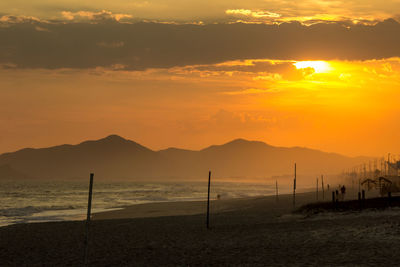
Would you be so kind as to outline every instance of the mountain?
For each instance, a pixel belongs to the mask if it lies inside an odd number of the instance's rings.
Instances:
[[[3,178],[12,179],[28,179],[32,177],[27,176],[27,175],[15,170],[9,165],[1,165],[0,168],[0,178],[5,177]]]
[[[294,161],[298,166],[298,174],[311,177],[321,174],[335,174],[346,168],[362,163],[366,158],[352,158],[332,153],[327,153],[316,150],[298,147],[288,148],[271,146],[263,142],[238,139],[222,145],[214,145],[198,151],[173,148],[157,151],[151,150],[139,144],[116,135],[111,135],[100,140],[83,142],[77,145],[62,145],[53,147],[36,149],[29,148],[10,153],[0,154],[0,166],[8,166],[9,171],[0,171],[0,178],[9,178],[16,179],[30,177],[38,179],[79,179],[87,177],[89,172],[95,172],[97,178],[109,180],[130,180],[134,181],[157,180],[162,181],[185,180],[197,180],[206,177],[209,169],[213,171],[213,177],[247,180],[266,178],[274,176],[282,176],[292,177]]]
[[[148,149],[134,142],[115,135],[111,135],[103,139],[83,142],[77,145],[62,145],[48,148],[34,149],[31,148],[23,149],[13,153],[8,153],[0,155],[0,166],[6,164],[17,170],[27,174],[30,176],[45,179],[70,179],[86,177],[89,172],[94,171],[104,178],[110,178],[125,179],[129,178],[133,171],[137,176],[152,176],[153,166],[160,166],[163,164],[158,153]]]

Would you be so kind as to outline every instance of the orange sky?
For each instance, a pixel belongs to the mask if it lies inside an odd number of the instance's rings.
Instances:
[[[251,60],[235,61],[212,65],[177,67],[166,69],[152,69],[145,71],[116,71],[101,69],[83,71],[65,70],[1,70],[0,84],[2,88],[13,88],[2,92],[0,111],[2,134],[0,146],[4,152],[28,146],[38,147],[67,143],[76,143],[89,138],[99,138],[112,133],[116,133],[155,149],[165,148],[171,146],[198,149],[214,143],[222,143],[238,137],[264,141],[273,145],[288,146],[303,146],[350,155],[381,155],[388,151],[395,153],[400,151],[400,141],[397,134],[400,129],[398,121],[399,110],[400,58],[382,60],[362,61],[327,61],[328,69],[312,69],[313,63],[307,63],[311,68],[297,69],[292,61]],[[258,63],[277,64],[287,64],[294,67],[271,73],[254,68]],[[231,71],[232,67],[249,66],[245,71]]]
[[[380,156],[388,152],[400,154],[399,124],[400,106],[400,46],[399,1],[328,1],[318,0],[296,1],[244,1],[233,4],[229,1],[194,1],[190,3],[179,1],[83,1],[35,1],[21,1],[1,1],[0,27],[0,153],[27,147],[40,147],[100,138],[110,134],[117,134],[138,142],[152,149],[175,147],[197,149],[239,138],[258,140],[277,146],[302,146],[349,155],[363,155]],[[141,21],[154,23],[135,24]]]

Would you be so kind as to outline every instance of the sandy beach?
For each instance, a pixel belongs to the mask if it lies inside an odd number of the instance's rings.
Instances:
[[[358,212],[325,213],[314,215],[298,213],[293,213],[292,195],[280,196],[278,204],[274,196],[244,199],[216,200],[211,203],[211,229],[207,230],[205,226],[205,202],[179,202],[136,205],[122,210],[94,214],[90,232],[89,266],[384,266],[398,266],[397,251],[400,246],[400,210],[396,207],[377,212],[373,210]],[[0,228],[0,266],[77,266],[83,264],[83,252],[85,223],[81,221],[70,222],[42,223],[13,225]],[[315,193],[297,194],[297,206],[315,201]]]

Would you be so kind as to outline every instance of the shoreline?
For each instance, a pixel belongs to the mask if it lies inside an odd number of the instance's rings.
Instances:
[[[95,213],[92,214],[92,220],[98,220],[126,219],[141,218],[166,217],[171,216],[182,216],[206,214],[206,210],[207,200],[199,200],[197,201],[173,201],[146,203],[131,205],[118,210],[107,211]],[[276,195],[260,196],[249,197],[241,198],[217,199],[210,200],[210,214],[214,214],[251,209],[261,209],[268,213],[269,212],[282,215],[285,213],[289,213],[302,205],[314,202],[315,192],[306,192],[296,194],[296,208],[293,208],[293,194],[283,194],[278,196],[278,203],[276,200]]]

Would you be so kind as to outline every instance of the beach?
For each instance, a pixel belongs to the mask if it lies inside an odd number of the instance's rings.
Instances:
[[[375,266],[379,265],[398,266],[397,251],[400,246],[400,209],[390,208],[382,211],[368,210],[361,212],[347,212],[308,214],[293,212],[292,195],[281,195],[277,203],[275,196],[259,197],[240,199],[215,200],[211,202],[210,230],[206,228],[206,203],[202,201],[157,203],[137,205],[120,210],[94,214],[90,227],[89,250],[89,266],[329,266]],[[0,227],[0,258],[1,266],[77,266],[83,264],[85,222],[81,221],[21,224]],[[315,201],[315,193],[303,193],[296,195],[296,207]]]

